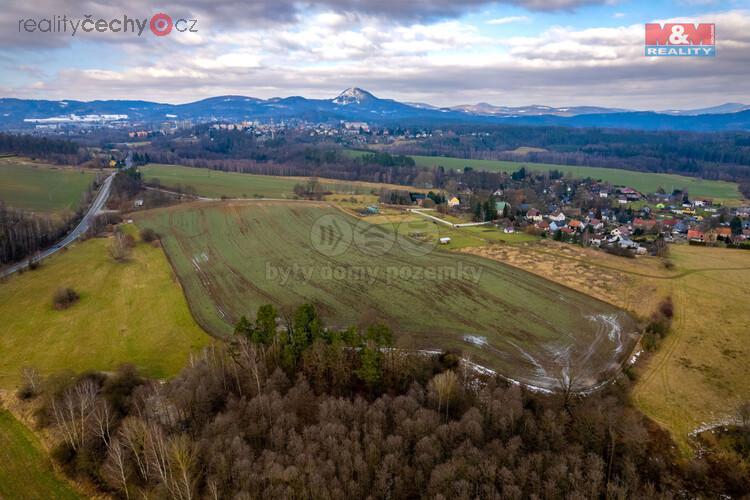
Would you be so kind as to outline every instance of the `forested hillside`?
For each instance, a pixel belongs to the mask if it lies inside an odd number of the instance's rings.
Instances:
[[[340,331],[326,330],[313,306],[306,305],[279,318],[272,306],[261,306],[255,321],[240,320],[232,343],[210,348],[172,381],[162,383],[144,380],[127,367],[111,375],[85,374],[76,378],[58,377],[23,391],[24,397],[41,397],[40,425],[50,426],[63,440],[52,454],[68,473],[120,498],[158,497],[165,498],[629,498],[680,497],[685,490],[700,496],[743,495],[750,487],[748,465],[720,453],[706,453],[691,462],[680,459],[670,438],[630,405],[626,378],[598,393],[583,398],[562,387],[557,396],[537,395],[466,369],[456,354],[416,355],[388,348],[392,336],[386,325]]]

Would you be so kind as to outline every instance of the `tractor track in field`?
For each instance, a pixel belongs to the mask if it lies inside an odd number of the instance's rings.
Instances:
[[[682,342],[682,338],[685,325],[685,314],[686,310],[684,298],[684,292],[677,287],[673,287],[671,291],[677,305],[677,311],[675,315],[676,323],[671,330],[671,334],[667,339],[666,351],[662,352],[657,352],[657,356],[655,366],[649,368],[648,372],[643,379],[636,387],[634,391],[634,397],[637,404],[644,409],[644,393],[650,386],[658,384],[660,382],[667,394],[671,394],[670,376],[669,363],[678,349]],[[652,414],[649,416],[664,428],[670,427],[667,421]]]

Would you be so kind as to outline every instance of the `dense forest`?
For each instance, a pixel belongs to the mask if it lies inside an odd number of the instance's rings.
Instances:
[[[27,135],[20,135],[0,133],[0,154],[14,154],[28,156],[35,159],[42,159],[49,162],[60,164],[68,164],[75,165],[80,163],[84,159],[85,155],[81,150],[80,146],[74,142],[60,139]]]
[[[39,384],[32,371],[26,371],[30,383],[19,392],[23,398],[39,398],[38,423],[61,437],[52,455],[67,473],[119,498],[514,498],[655,498],[740,496],[750,491],[749,464],[719,450],[705,450],[697,459],[681,460],[671,439],[630,405],[627,376],[592,396],[580,396],[564,390],[555,395],[536,394],[494,378],[478,375],[461,363],[458,353],[414,354],[391,348],[391,331],[384,325],[338,331],[326,329],[313,306],[305,305],[281,315],[271,306],[261,306],[254,321],[242,318],[232,339],[204,350],[174,379],[166,382],[146,380],[127,366],[111,374],[56,375]],[[740,436],[750,436],[750,427],[736,428]]]
[[[525,126],[489,126],[485,127],[457,127],[418,141],[411,141],[389,148],[394,153],[486,159],[511,160],[606,167],[651,172],[675,173],[709,179],[735,181],[750,178],[750,133],[738,132],[704,133],[678,131],[650,131]],[[522,155],[512,152],[521,147],[531,147],[547,150],[527,152]]]

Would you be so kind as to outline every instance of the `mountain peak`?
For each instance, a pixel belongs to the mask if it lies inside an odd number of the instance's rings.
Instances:
[[[338,96],[332,100],[333,103],[341,105],[357,104],[361,104],[367,101],[377,99],[374,95],[367,91],[357,87],[353,87],[345,90]]]

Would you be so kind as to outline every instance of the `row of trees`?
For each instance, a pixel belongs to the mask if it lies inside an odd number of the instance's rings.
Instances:
[[[24,394],[40,394],[39,424],[51,427],[62,439],[53,455],[68,473],[120,498],[435,498],[652,498],[656,497],[741,495],[750,489],[748,467],[715,452],[682,462],[670,437],[648,422],[629,402],[627,378],[583,399],[530,393],[496,379],[479,377],[462,366],[456,354],[410,354],[390,347],[391,331],[382,325],[336,332],[325,327],[312,304],[281,317],[272,306],[261,306],[254,320],[241,319],[231,342],[210,346],[175,378],[165,383],[145,380],[127,366],[110,375],[55,376],[41,384],[35,376]]]

